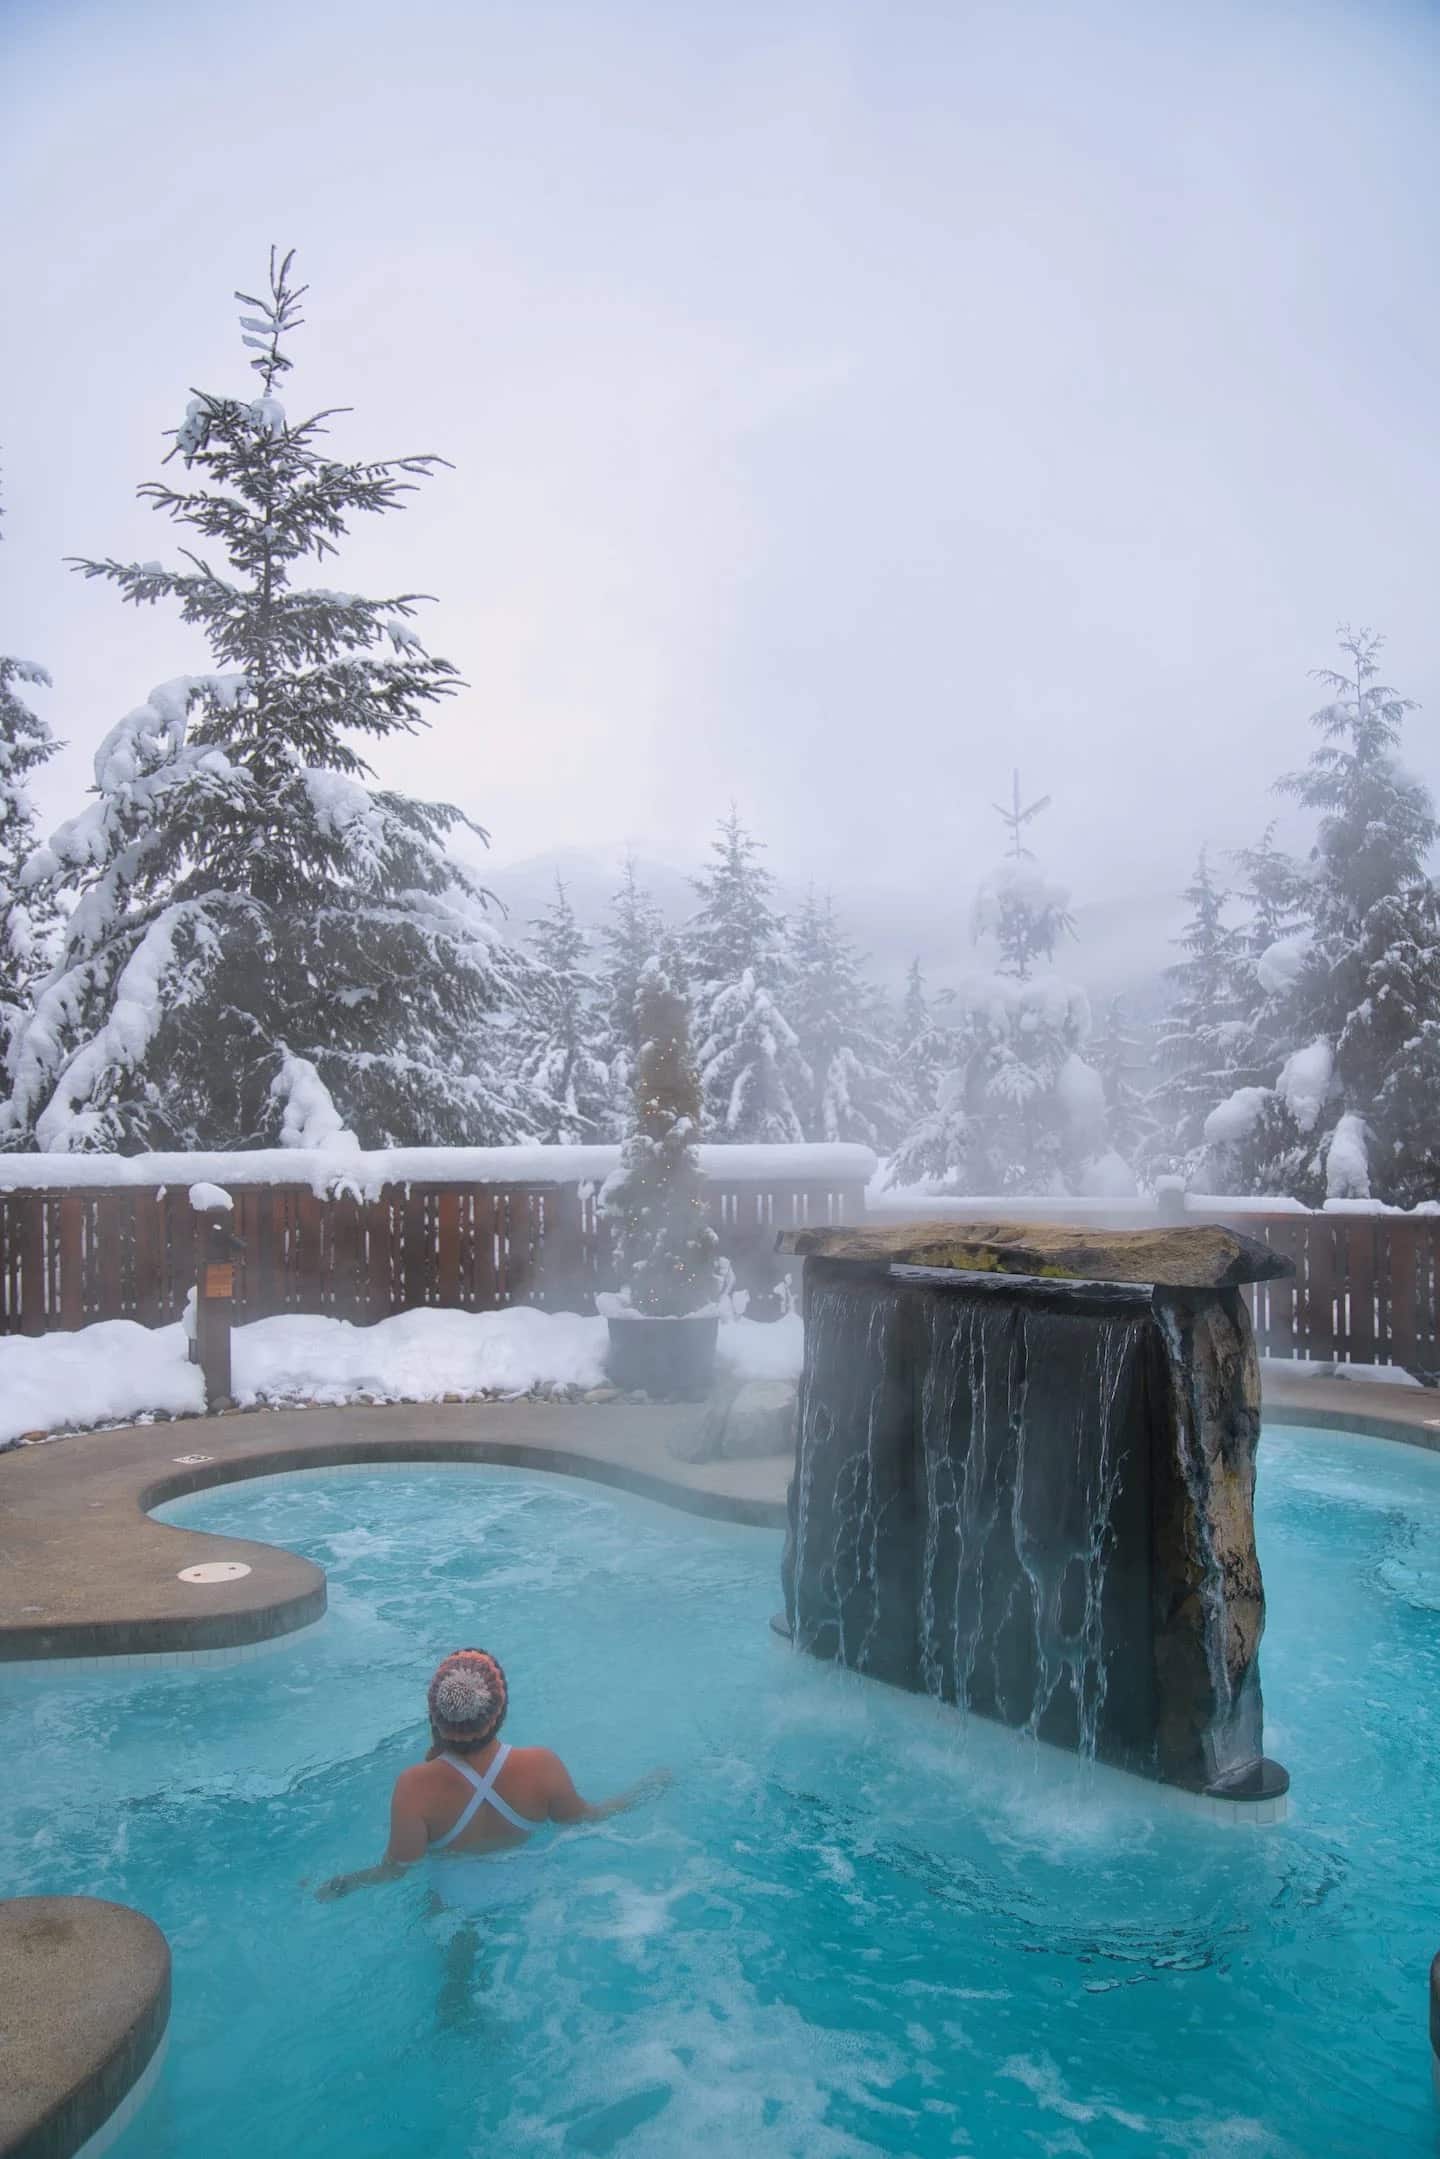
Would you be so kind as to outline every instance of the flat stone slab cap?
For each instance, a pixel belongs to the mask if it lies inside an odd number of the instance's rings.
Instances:
[[[0,1903],[0,2159],[70,2159],[108,2120],[147,2068],[164,2035],[169,2015],[171,1962],[166,1938],[148,1918],[127,1907],[92,1898],[55,1896],[17,1899]]]
[[[1081,1229],[1065,1224],[924,1221],[862,1228],[837,1225],[781,1231],[776,1249],[785,1254],[870,1265],[901,1265],[975,1273],[1000,1273],[1076,1281],[1143,1283],[1172,1288],[1215,1289],[1294,1275],[1294,1263],[1262,1242],[1216,1224],[1117,1230]]]

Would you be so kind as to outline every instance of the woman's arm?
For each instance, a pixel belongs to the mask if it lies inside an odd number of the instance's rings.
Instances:
[[[333,1901],[361,1887],[399,1878],[411,1864],[423,1857],[428,1847],[428,1824],[421,1808],[413,1770],[406,1770],[398,1779],[392,1795],[389,1842],[382,1863],[333,1878],[315,1890],[318,1901]]]
[[[567,1769],[559,1757],[545,1750],[547,1757],[548,1818],[558,1824],[571,1824],[605,1819],[634,1807],[647,1797],[667,1787],[673,1781],[670,1770],[660,1769],[650,1772],[625,1792],[599,1803],[586,1802],[579,1794]]]

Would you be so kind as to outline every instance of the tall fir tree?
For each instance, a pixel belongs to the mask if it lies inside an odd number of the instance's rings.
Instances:
[[[836,918],[831,898],[818,899],[812,886],[789,928],[789,969],[792,981],[789,1002],[800,1055],[810,1079],[801,1116],[807,1140],[826,1142],[856,1142],[880,1149],[892,1144],[904,1122],[903,1107],[895,1073],[895,1050],[873,988],[865,981],[857,953]]]
[[[1274,844],[1275,825],[1273,819],[1253,846],[1232,851],[1231,858],[1240,874],[1235,893],[1244,913],[1242,947],[1248,958],[1256,959],[1280,941],[1296,934],[1304,924],[1308,879],[1295,859]]]
[[[1111,1145],[1129,1165],[1145,1163],[1154,1151],[1158,1128],[1151,1104],[1152,1088],[1144,1081],[1148,1066],[1147,1044],[1132,1022],[1122,996],[1109,998],[1103,1020],[1087,1045],[1086,1056],[1100,1076],[1104,1086],[1108,1132]]]
[[[1408,1208],[1440,1199],[1440,894],[1430,879],[1416,879],[1387,901],[1378,903],[1368,917],[1364,996],[1342,1030],[1337,1065],[1342,1089],[1355,1077],[1366,1080],[1365,1095],[1356,1087],[1333,1129],[1326,1153],[1327,1190],[1333,1197],[1369,1197],[1373,1179],[1383,1199]]]
[[[748,970],[766,987],[776,986],[783,970],[784,922],[773,901],[774,879],[761,862],[762,845],[745,827],[733,802],[727,816],[721,819],[710,848],[711,862],[692,882],[700,903],[687,928],[693,982],[732,982]]]
[[[907,972],[898,1018],[895,1067],[901,1114],[898,1139],[912,1133],[936,1111],[940,1076],[946,1065],[950,1045],[948,1036],[931,1001],[918,956],[913,958]]]
[[[930,1003],[920,962],[917,955],[912,960],[907,972],[900,1013],[900,1035],[902,1043],[908,1045],[917,1041],[925,1034],[930,1024]]]
[[[521,1083],[544,1107],[544,1121],[537,1136],[554,1143],[571,1144],[607,1138],[612,1120],[611,1069],[597,1050],[596,983],[586,964],[589,946],[561,880],[557,877],[555,902],[535,923],[532,947],[540,965],[525,1005],[514,1023],[519,1045],[518,1067]]]
[[[612,898],[610,918],[601,931],[604,953],[598,973],[601,1023],[597,1049],[609,1068],[610,1129],[616,1137],[627,1128],[635,1069],[640,1047],[639,988],[643,970],[661,951],[666,934],[660,910],[639,881],[633,857],[625,857],[621,885]],[[684,993],[683,981],[677,983],[673,965],[666,965],[667,976]]]
[[[1032,821],[1051,805],[1048,794],[1024,805],[1018,770],[1012,776],[1012,805],[993,805],[1007,831],[1008,844],[1004,860],[993,868],[981,884],[974,915],[975,936],[992,935],[999,950],[998,972],[1027,981],[1037,960],[1049,962],[1062,939],[1075,933],[1066,891],[1043,876],[1024,837]]]
[[[1237,1010],[1242,1026],[1235,1038],[1232,1071],[1237,1086],[1263,1084],[1281,1057],[1290,962],[1305,931],[1309,879],[1300,865],[1275,845],[1273,821],[1253,847],[1231,851],[1239,877],[1234,896],[1243,913],[1235,945],[1234,985]]]
[[[952,1191],[999,1195],[1011,1192],[1113,1196],[1133,1189],[1133,1175],[1108,1138],[1103,1080],[1084,1054],[1091,1028],[1085,993],[1048,970],[1058,941],[1074,932],[1067,892],[1042,874],[1024,838],[1029,826],[1048,804],[1048,796],[1025,805],[1016,774],[1011,807],[995,805],[1009,835],[1006,857],[982,882],[973,915],[973,936],[996,947],[996,972],[964,983],[950,1002],[936,1046],[938,1075],[931,1100],[897,1149],[888,1170],[891,1183],[927,1182]]]
[[[699,1088],[691,1051],[686,1000],[666,975],[659,958],[652,958],[641,970],[637,994],[640,1046],[635,1073],[631,1123],[619,1166],[601,1189],[601,1212],[611,1224],[623,1303],[642,1316],[676,1319],[697,1313],[715,1302],[724,1287],[724,1270],[708,1209],[695,1143],[698,1130]]]
[[[1377,679],[1382,638],[1369,629],[1342,625],[1337,638],[1348,667],[1318,670],[1316,678],[1332,694],[1310,721],[1323,740],[1302,769],[1281,777],[1276,790],[1318,814],[1320,823],[1312,858],[1311,914],[1317,937],[1362,935],[1369,910],[1418,882],[1437,831],[1433,802],[1426,787],[1400,770],[1395,757],[1407,713],[1416,703]]]
[[[965,1192],[978,1191],[984,1180],[977,1168],[977,1124],[970,1114],[971,1069],[974,1046],[968,1016],[952,1001],[946,1012],[948,1026],[932,1018],[927,1032],[928,1056],[923,1066],[916,1060],[907,1070],[909,1115],[906,1126],[884,1170],[884,1181],[891,1186],[925,1185],[946,1191]]]
[[[805,1131],[797,1102],[804,1100],[808,1081],[796,1034],[783,1007],[790,980],[784,943],[785,924],[772,902],[773,880],[759,860],[760,847],[732,807],[712,845],[713,862],[694,882],[701,904],[688,929],[687,952],[694,1005],[703,1124],[706,1137],[717,1141],[770,1143],[802,1140]]]
[[[1396,754],[1412,701],[1378,680],[1381,640],[1373,631],[1342,626],[1338,640],[1347,665],[1317,675],[1330,695],[1311,720],[1322,741],[1304,767],[1281,778],[1276,789],[1319,816],[1305,892],[1306,932],[1272,947],[1265,970],[1274,989],[1268,1022],[1273,1053],[1286,1052],[1271,1084],[1241,1087],[1218,1104],[1209,1128],[1228,1137],[1240,1189],[1286,1193],[1313,1204],[1325,1197],[1373,1197],[1404,1206],[1435,1198],[1440,1085],[1433,1020],[1440,1011],[1440,954],[1436,894],[1424,866],[1438,831],[1430,792],[1398,765]]]
[[[421,594],[374,598],[295,582],[300,566],[334,555],[353,517],[394,511],[439,459],[339,462],[323,450],[330,410],[292,422],[280,400],[305,290],[292,281],[292,257],[272,258],[268,293],[239,297],[259,395],[195,394],[169,454],[183,466],[179,484],[148,483],[140,496],[196,537],[179,566],[86,559],[77,566],[139,606],[169,600],[209,641],[216,671],[167,683],[110,731],[95,757],[95,800],[41,851],[52,889],[76,894],[60,958],[13,1045],[9,1134],[47,1149],[248,1146],[332,1129],[370,1144],[512,1140],[534,1128],[524,1094],[506,1075],[499,1046],[474,1069],[472,1045],[520,994],[527,968],[492,928],[482,887],[447,854],[446,836],[469,821],[457,808],[371,787],[360,744],[415,733],[459,682],[452,664],[428,654],[410,623]]]
[[[6,1055],[52,952],[59,925],[53,900],[43,882],[27,887],[22,874],[36,844],[35,813],[30,791],[31,780],[59,747],[48,725],[20,693],[20,688],[50,687],[49,673],[34,663],[0,653],[0,1056]]]
[[[1204,1182],[1207,1159],[1206,1120],[1234,1080],[1245,1027],[1237,982],[1243,951],[1241,933],[1224,916],[1230,893],[1215,880],[1206,848],[1202,846],[1191,881],[1182,892],[1190,914],[1176,941],[1185,955],[1165,970],[1174,989],[1173,1000],[1156,1033],[1156,1057],[1164,1076],[1150,1098],[1159,1131],[1151,1163]]]

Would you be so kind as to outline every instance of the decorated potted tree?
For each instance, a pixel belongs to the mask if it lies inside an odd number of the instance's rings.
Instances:
[[[618,1168],[601,1189],[601,1211],[612,1224],[621,1291],[598,1300],[609,1326],[608,1370],[616,1386],[657,1396],[703,1397],[711,1383],[725,1273],[716,1235],[707,1220],[702,1176],[695,1149],[700,1094],[690,1052],[687,1007],[656,958],[641,971],[637,1001],[640,1044],[633,1086],[633,1121]]]

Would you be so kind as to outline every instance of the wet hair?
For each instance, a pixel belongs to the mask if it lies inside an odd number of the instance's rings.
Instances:
[[[431,1755],[450,1749],[463,1752],[475,1750],[489,1743],[500,1730],[509,1704],[506,1678],[498,1660],[485,1650],[472,1648],[456,1651],[440,1662],[428,1686],[427,1701],[433,1742]]]

